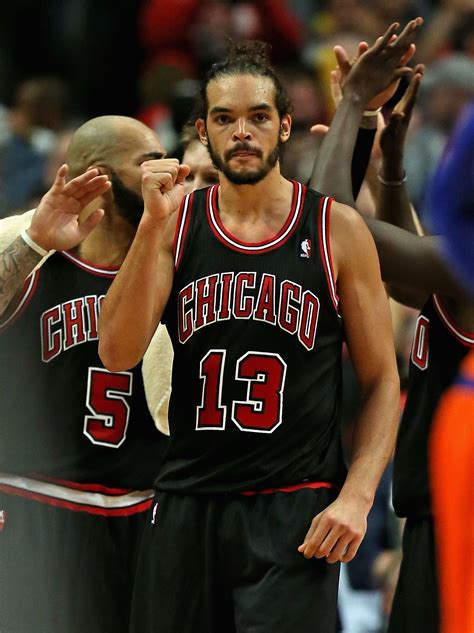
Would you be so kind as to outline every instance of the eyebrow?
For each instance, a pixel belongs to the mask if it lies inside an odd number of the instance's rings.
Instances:
[[[158,160],[164,158],[165,154],[165,152],[151,152],[143,154],[140,158],[140,161],[151,160]]]
[[[265,111],[270,111],[273,109],[271,105],[267,103],[263,103],[256,105],[249,108],[251,112],[264,110]],[[209,114],[212,115],[219,113],[229,113],[233,111],[229,108],[222,107],[216,106],[210,110]]]
[[[256,111],[261,110],[270,111],[272,110],[272,106],[270,104],[266,103],[263,103],[259,104],[248,109],[251,111]]]

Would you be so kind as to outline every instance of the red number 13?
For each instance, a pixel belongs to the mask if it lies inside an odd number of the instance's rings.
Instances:
[[[282,422],[283,396],[287,365],[278,354],[259,352],[248,352],[236,362],[235,379],[247,382],[247,397],[245,401],[234,401],[232,405],[231,418],[240,430],[249,432],[272,433]],[[226,354],[226,350],[210,350],[200,362],[200,376],[203,381],[203,389],[201,405],[197,409],[196,430],[224,430],[226,425],[227,407],[222,402],[223,379]]]

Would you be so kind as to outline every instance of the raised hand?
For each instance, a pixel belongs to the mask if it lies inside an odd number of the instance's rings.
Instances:
[[[110,188],[111,184],[106,175],[100,175],[98,169],[91,169],[67,182],[68,166],[63,164],[57,172],[55,180],[51,188],[42,198],[32,218],[30,227],[27,232],[31,239],[46,250],[69,250],[81,242],[100,221],[105,213],[102,209],[95,209],[83,223],[79,223],[79,217],[82,211],[91,203],[102,195]]]
[[[180,163],[177,159],[161,159],[142,162],[142,191],[144,203],[144,218],[151,218],[157,222],[166,222],[171,215],[179,208],[184,195],[184,181],[190,170],[188,166]]]
[[[424,70],[424,65],[416,65],[408,87],[403,96],[392,112],[391,116],[381,134],[380,141],[380,146],[384,157],[402,160],[406,136],[413,110],[416,100],[417,94]]]
[[[414,41],[417,33],[423,22],[422,18],[416,18],[407,24],[400,35],[395,35],[399,26],[397,22],[390,26],[382,37],[379,37],[373,46],[369,48],[366,42],[360,42],[358,55],[354,61],[350,62],[344,48],[340,46],[335,46],[335,52],[338,63],[339,80],[342,87],[343,94],[351,94],[365,105],[367,109],[376,109],[385,103],[395,93],[400,78],[404,75],[412,73],[412,69],[406,65],[412,57],[415,51]]]

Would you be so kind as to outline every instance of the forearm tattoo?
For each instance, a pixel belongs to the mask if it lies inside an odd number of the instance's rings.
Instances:
[[[28,246],[19,235],[11,244],[0,253],[0,315],[4,313],[9,304],[16,294],[21,288],[26,278],[42,258],[42,257]]]

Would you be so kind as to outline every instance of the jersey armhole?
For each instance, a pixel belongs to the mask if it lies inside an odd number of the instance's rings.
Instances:
[[[339,308],[339,298],[337,294],[337,285],[334,273],[334,269],[332,260],[330,240],[330,214],[333,198],[327,196],[323,196],[320,201],[318,212],[318,226],[320,253],[323,266],[328,286],[329,294],[337,316],[342,317]]]
[[[0,317],[0,332],[4,331],[9,326],[21,316],[32,298],[36,290],[40,273],[40,268],[28,276],[21,290],[12,300],[11,304],[7,307],[6,316]]]
[[[441,321],[446,328],[454,337],[459,343],[467,347],[474,348],[474,332],[468,332],[460,328],[456,323],[454,318],[438,295],[433,295],[433,303],[436,311]]]
[[[187,194],[182,202],[178,212],[178,216],[173,243],[173,253],[175,270],[177,270],[181,261],[183,256],[187,233],[189,226],[192,205],[194,193]]]

